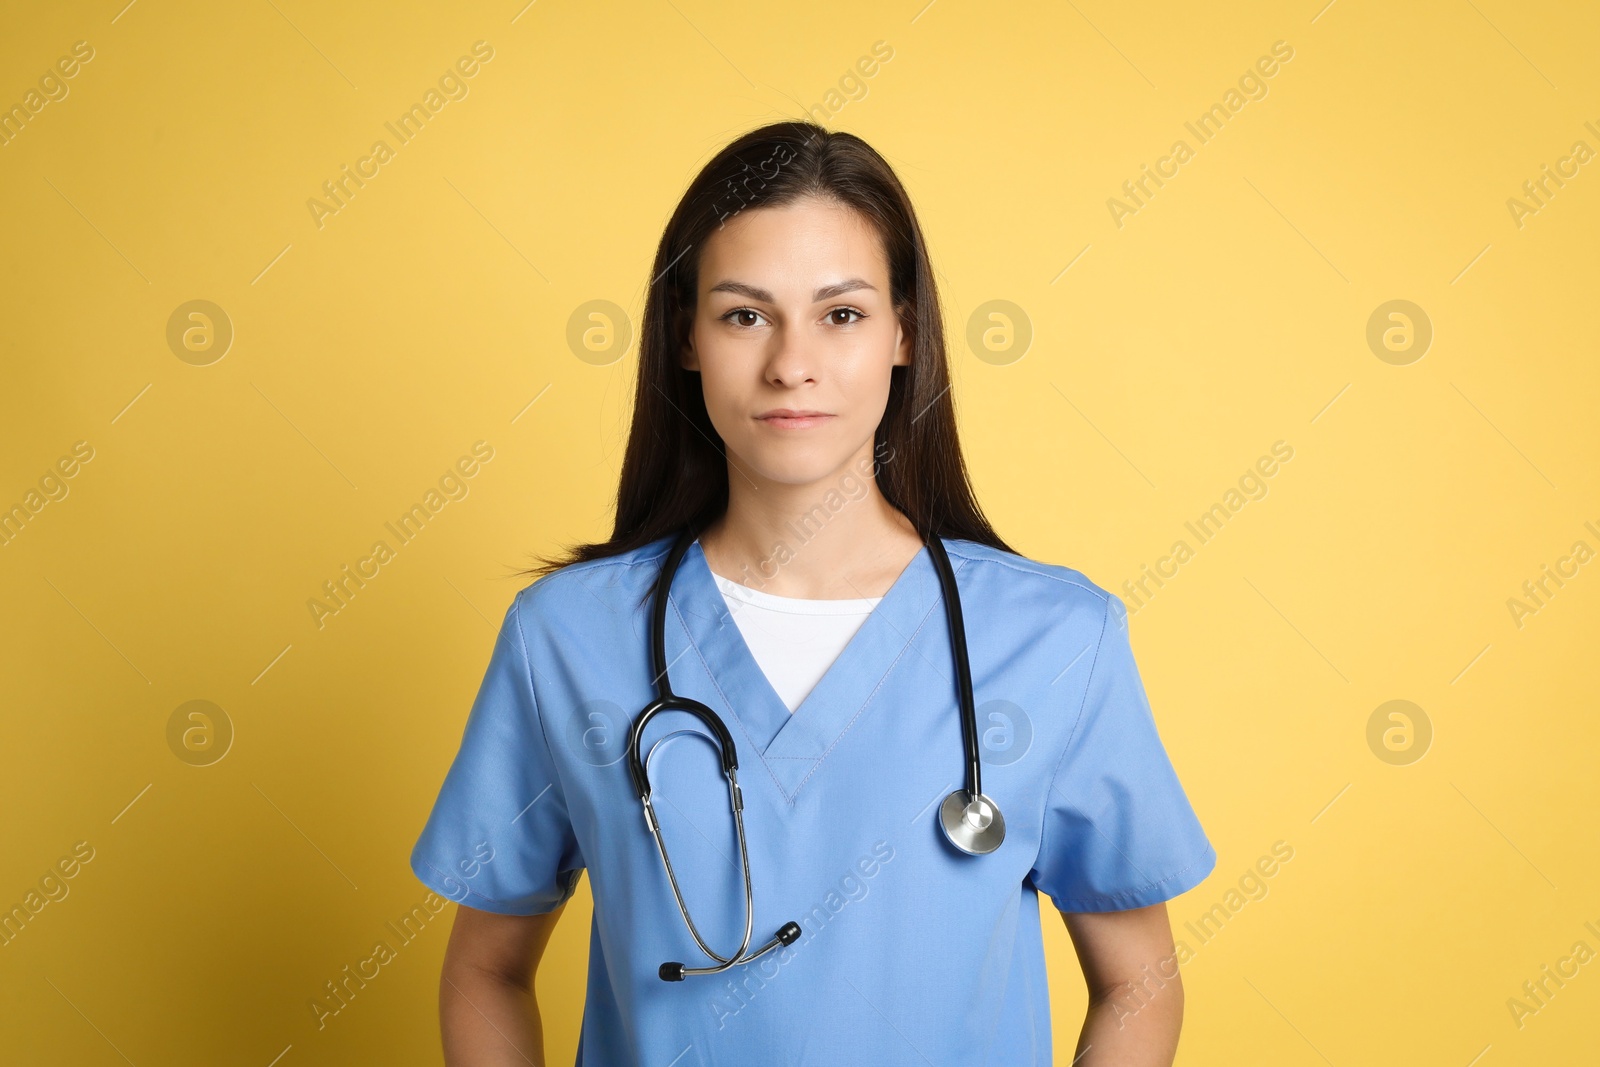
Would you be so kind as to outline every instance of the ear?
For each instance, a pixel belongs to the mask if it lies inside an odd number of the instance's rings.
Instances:
[[[914,333],[907,329],[904,318],[897,315],[897,329],[895,354],[892,365],[899,366],[909,366],[912,361],[912,352],[914,341]]]
[[[679,353],[679,364],[682,369],[694,372],[700,372],[698,357],[694,344],[692,329],[686,332],[684,341]]]

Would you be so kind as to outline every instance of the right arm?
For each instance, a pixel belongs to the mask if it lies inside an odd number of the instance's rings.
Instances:
[[[444,1054],[447,1067],[545,1067],[542,1028],[534,992],[536,968],[564,905],[548,913],[526,916],[496,914],[458,904],[442,968],[439,1005]]]

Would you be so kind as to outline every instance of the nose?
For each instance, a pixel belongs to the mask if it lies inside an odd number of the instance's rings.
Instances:
[[[816,351],[802,332],[786,326],[779,326],[771,333],[765,371],[767,380],[770,384],[787,387],[791,387],[813,380],[816,368]]]

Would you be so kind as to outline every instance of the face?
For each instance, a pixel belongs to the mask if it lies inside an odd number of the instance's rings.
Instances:
[[[696,309],[681,365],[700,374],[708,414],[735,464],[751,479],[800,486],[832,480],[847,466],[871,453],[874,433],[886,409],[893,365],[909,365],[911,343],[892,307],[887,260],[881,240],[869,222],[845,206],[809,197],[785,206],[743,210],[709,238],[701,253]]]

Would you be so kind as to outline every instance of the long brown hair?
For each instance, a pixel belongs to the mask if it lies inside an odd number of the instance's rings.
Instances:
[[[887,162],[861,138],[802,121],[786,121],[751,130],[723,148],[695,177],[672,215],[659,242],[642,320],[639,366],[631,426],[619,482],[613,531],[608,541],[574,546],[520,574],[533,578],[567,565],[623,554],[690,525],[703,529],[727,509],[728,470],[722,441],[707,415],[699,373],[682,369],[678,362],[696,309],[699,254],[710,234],[738,211],[786,205],[808,195],[833,200],[857,211],[880,233],[887,254],[893,306],[913,344],[910,365],[893,367],[887,406],[874,438],[878,488],[886,500],[908,517],[920,534],[971,540],[1011,552],[984,517],[969,484],[957,434],[944,332],[935,279],[921,230],[908,195]]]

